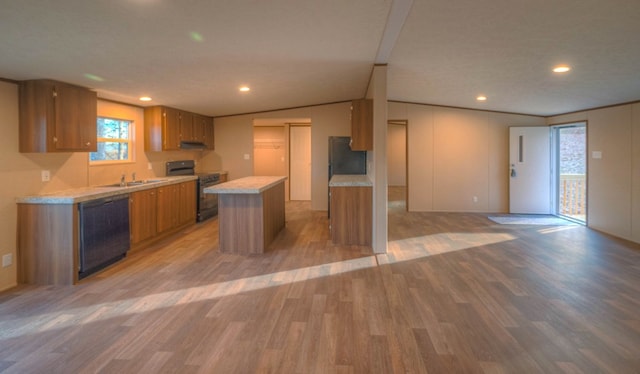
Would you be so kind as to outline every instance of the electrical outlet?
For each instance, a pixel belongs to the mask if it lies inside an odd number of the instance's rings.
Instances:
[[[248,154],[244,154],[244,160],[249,160],[250,159],[250,155]]]
[[[42,170],[41,173],[41,178],[43,182],[47,182],[50,181],[50,171],[48,170]]]
[[[7,254],[2,256],[2,266],[5,267],[11,266],[13,262],[12,261],[12,254]]]
[[[475,203],[479,202],[478,201],[478,197],[477,196],[473,196],[472,201]]]
[[[152,170],[152,163],[149,162],[148,165],[148,170]]]

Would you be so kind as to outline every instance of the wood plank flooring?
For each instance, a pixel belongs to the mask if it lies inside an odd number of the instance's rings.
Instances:
[[[481,214],[435,213],[406,213],[401,203],[390,209],[389,254],[373,256],[368,248],[335,246],[330,243],[326,212],[310,212],[308,203],[287,202],[286,227],[264,255],[244,256],[218,253],[216,219],[188,229],[148,249],[134,253],[120,263],[72,288],[23,286],[0,293],[0,373],[489,373],[640,373],[640,247],[579,226],[496,225]]]

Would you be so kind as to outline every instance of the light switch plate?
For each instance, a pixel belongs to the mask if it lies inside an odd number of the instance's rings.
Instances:
[[[244,154],[244,160],[249,160],[250,159],[250,155],[248,154]]]
[[[602,152],[600,151],[593,151],[592,154],[592,158],[595,159],[602,159]]]
[[[2,256],[2,265],[3,267],[7,267],[12,265],[12,254],[6,254]]]

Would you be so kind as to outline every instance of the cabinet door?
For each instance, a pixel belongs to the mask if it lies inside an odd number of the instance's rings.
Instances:
[[[373,150],[373,101],[370,99],[362,99],[352,101],[351,124],[351,149],[355,151],[364,151]]]
[[[183,111],[180,111],[180,140],[185,141],[194,141],[193,123],[194,117],[192,113]]]
[[[136,244],[152,237],[156,235],[157,215],[157,201],[156,197],[157,193],[157,189],[152,189],[134,192],[130,194],[130,218],[131,244]]]
[[[206,128],[208,120],[208,117],[196,114],[193,114],[193,140],[200,142],[205,142],[206,136]]]
[[[195,181],[190,181],[179,184],[179,196],[178,213],[178,217],[179,225],[186,224],[186,223],[195,222],[196,218],[196,214],[197,206],[196,208],[197,198],[197,189]]]
[[[180,111],[176,109],[165,107],[163,114],[163,129],[162,133],[163,143],[163,150],[180,150]]]
[[[96,150],[97,129],[97,104],[96,93],[88,90],[84,88],[57,82],[54,86],[53,101],[54,99],[54,116],[53,127],[54,145],[56,151],[85,151],[87,152]]]
[[[177,199],[178,197],[177,191],[178,191],[177,185],[168,185],[170,186],[157,187],[157,233],[161,233],[175,227],[177,224],[177,213],[178,203]]]
[[[203,141],[206,146],[206,148],[210,150],[214,150],[215,146],[214,137],[214,127],[213,118],[207,116],[203,125],[204,126],[204,130]]]
[[[330,219],[331,235],[334,244],[345,245],[363,245],[370,246],[372,241],[372,187],[330,187],[330,193],[331,215]]]

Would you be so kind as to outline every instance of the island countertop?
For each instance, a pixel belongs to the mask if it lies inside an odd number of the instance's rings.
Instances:
[[[333,175],[329,183],[329,187],[369,187],[373,185],[371,181],[367,175],[350,175]]]
[[[204,189],[204,193],[217,194],[258,194],[284,181],[288,177],[282,176],[250,176],[211,186]]]

